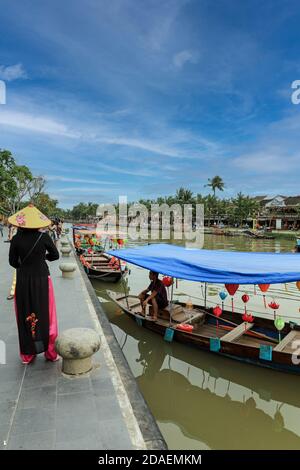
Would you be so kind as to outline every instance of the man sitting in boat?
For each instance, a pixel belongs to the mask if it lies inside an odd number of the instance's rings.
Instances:
[[[149,278],[151,282],[147,289],[146,289],[139,294],[139,298],[141,302],[143,313],[145,313],[145,310],[148,303],[152,305],[152,317],[155,322],[157,319],[158,311],[163,309],[168,306],[168,301],[167,292],[163,282],[158,278],[159,274],[153,271],[149,271]],[[148,295],[149,291],[152,294]]]

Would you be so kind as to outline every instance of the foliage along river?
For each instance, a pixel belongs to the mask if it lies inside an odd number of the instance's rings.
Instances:
[[[122,313],[106,296],[105,288],[122,291],[122,284],[111,284],[94,281],[94,287],[111,322],[116,336],[140,388],[155,418],[170,449],[300,449],[300,377],[240,363],[229,359],[221,358],[175,342],[168,344],[158,335],[140,327]],[[294,244],[291,240],[253,240],[241,237],[229,237],[205,235],[204,248],[246,251],[291,251]],[[267,302],[275,298],[280,305],[279,314],[300,323],[300,295],[294,283],[287,286],[278,285],[267,292]],[[239,288],[235,296],[235,307],[242,309],[241,294],[247,292],[250,296],[248,310],[258,315],[271,315],[271,309],[265,310],[260,291],[255,294],[253,286]],[[174,297],[183,301],[190,300],[195,304],[203,304],[203,285],[180,280]],[[127,280],[129,292],[136,294],[148,285],[148,272],[138,267],[130,266],[131,273]],[[218,293],[224,286],[216,285],[208,287],[208,299],[211,306],[220,303]],[[230,308],[230,300],[229,295],[224,303]]]

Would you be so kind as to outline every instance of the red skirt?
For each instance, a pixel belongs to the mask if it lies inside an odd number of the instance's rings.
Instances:
[[[58,328],[57,323],[56,308],[53,285],[50,276],[48,278],[48,300],[48,316],[46,324],[48,325],[47,338],[43,340],[47,345],[47,349],[45,348],[43,352],[46,358],[51,361],[55,361],[57,358],[57,354],[55,350],[55,341],[58,335]],[[15,297],[15,309],[18,328],[20,344],[20,356],[23,363],[29,363],[35,358],[36,354],[25,354],[21,347],[22,341],[23,329],[20,328],[20,319],[18,315],[16,296]],[[38,324],[39,318],[37,317],[31,322],[31,326],[32,334],[35,335],[35,327],[38,331],[39,323]],[[29,316],[25,319],[28,320]],[[31,312],[25,312],[28,314]]]

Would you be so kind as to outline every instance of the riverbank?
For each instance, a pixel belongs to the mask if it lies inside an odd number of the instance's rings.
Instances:
[[[55,363],[45,362],[43,355],[38,356],[34,363],[25,366],[21,363],[18,354],[18,340],[13,305],[13,301],[4,300],[10,291],[13,273],[7,262],[9,244],[0,242],[0,293],[2,300],[2,310],[0,320],[0,339],[5,343],[6,355],[6,364],[0,364],[0,449],[128,449],[165,448],[165,444],[150,412],[139,390],[114,336],[109,323],[87,278],[79,266],[73,279],[62,279],[59,267],[60,261],[51,263],[50,267],[55,293],[60,331],[75,327],[86,327],[95,329],[101,338],[101,347],[94,357],[94,367],[92,372],[79,378],[71,378],[61,375],[61,360]],[[63,261],[78,262],[72,253],[70,258]]]

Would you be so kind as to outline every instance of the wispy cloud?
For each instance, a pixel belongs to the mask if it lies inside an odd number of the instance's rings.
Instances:
[[[107,185],[116,185],[119,183],[105,180],[89,179],[77,178],[69,177],[65,177],[58,175],[47,175],[47,179],[48,181],[52,181],[72,183],[83,183]]]
[[[157,171],[143,170],[131,168],[127,169],[128,168],[123,168],[115,164],[114,165],[110,164],[100,163],[95,163],[95,167],[109,172],[123,174],[135,176],[146,177],[153,177],[157,176]]]
[[[5,81],[11,81],[19,79],[24,79],[28,78],[26,72],[21,63],[19,63],[14,65],[8,66],[0,65],[0,79],[4,80]]]
[[[115,193],[115,189],[111,188],[105,188],[101,187],[97,188],[92,188],[89,186],[74,186],[72,187],[66,187],[55,189],[56,194],[57,193],[78,193],[97,194],[104,193],[113,194]]]
[[[70,129],[64,124],[54,119],[40,115],[36,114],[32,114],[16,111],[11,111],[6,109],[0,112],[0,124],[16,128],[23,130],[40,133],[51,134],[71,138],[76,138],[80,137],[80,133]]]
[[[173,61],[174,65],[178,68],[182,68],[185,64],[185,63],[189,62],[193,64],[197,63],[199,59],[199,55],[197,51],[188,50],[184,50],[177,53],[173,56]]]

